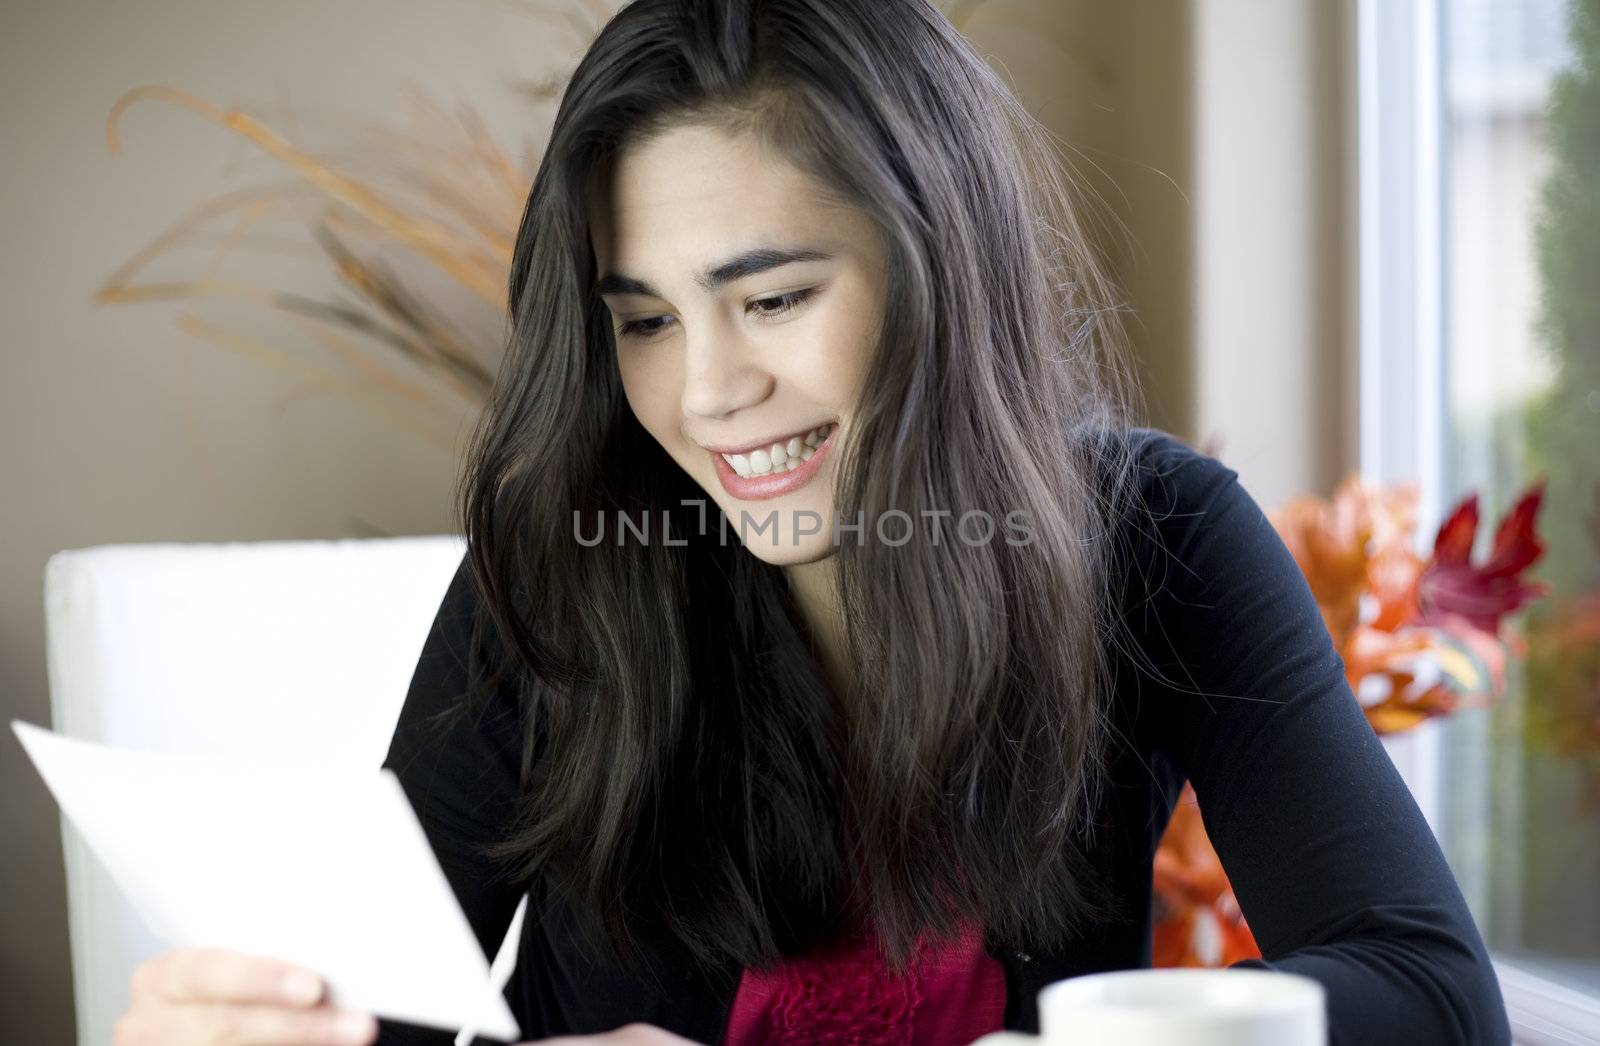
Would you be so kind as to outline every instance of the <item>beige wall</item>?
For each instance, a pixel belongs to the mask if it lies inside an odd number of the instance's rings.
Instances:
[[[1187,437],[1194,428],[1192,248],[1193,214],[1192,11],[1181,0],[1055,0],[990,0],[966,24],[969,35],[1057,140],[1068,164],[1094,202],[1085,223],[1098,230],[1099,245],[1124,290],[1131,314],[1126,317],[1154,422]]]
[[[1218,452],[1263,505],[1308,491],[1327,492],[1356,465],[1354,107],[1352,0],[1059,0],[1055,3],[991,0],[969,22],[969,34],[1009,77],[1035,114],[1065,145],[1068,158],[1105,206],[1097,216],[1103,249],[1126,292],[1132,337],[1153,423]]]
[[[1214,442],[1258,500],[1269,505],[1303,492],[1329,493],[1343,474],[1356,469],[1355,199],[1353,5],[1347,0],[1196,0],[1195,10],[1194,267],[1194,426],[1197,437]]]
[[[453,457],[336,398],[293,395],[293,382],[176,331],[171,306],[93,307],[87,299],[113,267],[200,199],[277,172],[233,139],[181,112],[153,104],[133,110],[122,124],[126,154],[109,157],[102,130],[111,101],[133,84],[165,81],[220,102],[335,106],[351,115],[390,112],[405,81],[473,101],[516,141],[541,133],[543,119],[505,88],[570,43],[491,3],[426,0],[281,0],[273,5],[208,0],[57,0],[6,5],[0,43],[0,136],[5,148],[3,306],[8,338],[0,371],[0,526],[0,700],[6,717],[48,723],[41,590],[44,561],[54,550],[111,542],[239,540],[445,531]],[[1133,330],[1156,422],[1192,439],[1215,437],[1259,493],[1326,487],[1354,447],[1339,356],[1347,342],[1341,269],[1326,257],[1347,224],[1336,177],[1339,73],[1326,56],[1337,44],[1314,0],[1060,0],[996,0],[971,23],[972,37],[1009,76],[1110,208],[1104,244],[1134,308]],[[69,1042],[72,1009],[56,811],[18,749],[9,746],[0,762],[0,876],[9,902],[0,910],[0,1041]]]

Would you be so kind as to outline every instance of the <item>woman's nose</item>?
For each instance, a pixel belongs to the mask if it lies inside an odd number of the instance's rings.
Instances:
[[[731,331],[703,331],[699,336],[689,335],[685,341],[682,407],[685,416],[720,418],[760,401],[771,392],[772,376],[760,363],[748,345]]]

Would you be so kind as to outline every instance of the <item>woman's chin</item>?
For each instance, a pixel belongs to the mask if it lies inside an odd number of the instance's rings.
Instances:
[[[723,518],[709,524],[723,543],[737,543],[761,560],[776,566],[788,566],[827,559],[838,551],[838,544],[829,521],[833,512],[828,501],[804,496],[804,492],[759,500],[735,499],[724,491],[708,491],[715,500]],[[839,533],[839,541],[850,539],[850,530],[844,527]]]
[[[759,559],[771,565],[782,567],[793,566],[825,560],[836,554],[838,549],[826,533],[800,537],[793,539],[769,540],[752,536],[747,538],[743,543],[746,550]]]

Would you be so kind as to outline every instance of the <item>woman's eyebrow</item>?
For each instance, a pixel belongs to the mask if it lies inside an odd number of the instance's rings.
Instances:
[[[791,263],[833,259],[834,252],[819,247],[802,246],[798,247],[757,247],[739,253],[706,268],[694,276],[695,283],[709,293],[726,284]],[[663,296],[647,281],[617,273],[607,273],[596,281],[594,292],[597,296],[609,294],[632,294],[659,298]]]

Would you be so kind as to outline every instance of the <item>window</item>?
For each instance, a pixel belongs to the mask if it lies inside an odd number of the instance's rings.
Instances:
[[[1431,539],[1445,511],[1471,490],[1479,497],[1478,556],[1486,555],[1495,523],[1525,487],[1543,477],[1547,485],[1538,523],[1548,547],[1531,575],[1552,585],[1548,595],[1516,618],[1526,649],[1509,660],[1506,693],[1491,709],[1461,712],[1385,741],[1434,828],[1497,962],[1519,1043],[1600,1041],[1600,2],[1590,0],[1358,0],[1362,471],[1373,482],[1419,481],[1419,538]]]

